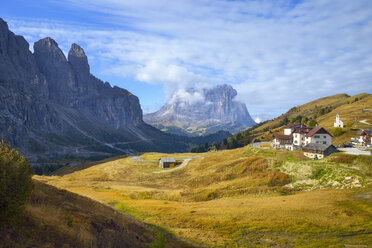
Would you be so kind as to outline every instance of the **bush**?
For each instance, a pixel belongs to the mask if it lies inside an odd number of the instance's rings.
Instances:
[[[336,127],[338,128],[335,128],[333,132],[333,136],[336,137],[341,136],[344,132],[341,127]]]
[[[331,161],[337,163],[352,164],[357,157],[358,156],[345,154],[341,154],[331,158]]]
[[[317,168],[312,171],[312,175],[309,177],[312,179],[319,179],[324,175],[326,174],[326,170],[324,168],[320,167]]]
[[[271,186],[282,186],[287,184],[291,182],[292,181],[290,176],[287,174],[279,171],[276,171],[268,173],[268,185]]]
[[[2,140],[0,143],[0,223],[7,223],[11,224],[17,222],[30,196],[33,186],[32,179],[31,177],[33,173],[29,164],[25,158],[15,149],[13,149]]]

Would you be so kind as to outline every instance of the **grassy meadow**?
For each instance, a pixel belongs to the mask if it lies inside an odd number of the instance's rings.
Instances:
[[[339,153],[318,161],[309,160],[300,152],[293,152],[274,150],[267,148],[245,148],[198,154],[167,154],[149,153],[141,156],[141,161],[134,161],[129,158],[118,158],[87,166],[80,170],[60,172],[53,176],[35,176],[35,179],[90,198],[128,214],[148,224],[164,229],[195,246],[238,247],[343,247],[347,245],[372,245],[372,195],[371,191],[372,159],[367,156],[352,156]],[[167,173],[153,174],[159,170],[156,160],[162,157],[186,158],[197,155],[203,155],[190,161],[188,165],[182,169]]]

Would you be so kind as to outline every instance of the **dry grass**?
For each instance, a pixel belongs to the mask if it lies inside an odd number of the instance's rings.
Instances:
[[[162,241],[164,247],[192,247],[176,239],[168,233],[157,228],[150,227],[141,222],[90,199],[63,190],[59,190],[53,187],[36,181],[34,190],[32,193],[30,201],[26,208],[21,221],[18,225],[12,226],[0,225],[1,247],[91,247],[149,247]]]
[[[107,162],[61,177],[34,177],[40,180],[110,205],[148,223],[163,226],[180,237],[198,241],[211,246],[222,246],[261,247],[275,244],[279,247],[287,247],[291,245],[310,247],[328,246],[334,244],[370,244],[372,240],[370,233],[372,229],[372,217],[370,188],[345,190],[329,189],[296,193],[287,190],[281,186],[293,179],[286,174],[278,171],[286,163],[307,163],[315,168],[323,163],[337,163],[332,161],[310,161],[298,152],[289,152],[266,149],[244,147],[239,149],[209,153],[203,157],[192,160],[187,167],[171,173],[159,174],[152,173],[157,167],[157,163],[132,161],[128,158]],[[149,160],[160,156],[185,157],[189,154],[151,154],[141,156]],[[367,194],[368,199],[355,197],[361,194]]]

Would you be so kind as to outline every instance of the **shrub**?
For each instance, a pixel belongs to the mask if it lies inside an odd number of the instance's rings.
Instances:
[[[357,157],[357,156],[345,154],[341,154],[337,156],[336,156],[331,159],[332,162],[348,164],[352,164]]]
[[[217,196],[216,192],[212,191],[210,191],[206,192],[203,196],[203,200],[207,201],[212,200],[216,198],[217,198]]]
[[[0,223],[9,223],[11,224],[17,222],[30,196],[33,186],[31,177],[33,173],[29,164],[25,158],[15,149],[13,149],[2,140],[0,143]]]
[[[291,182],[292,181],[290,176],[287,174],[279,171],[276,171],[268,173],[268,185],[271,186],[282,186],[287,184]]]
[[[336,128],[335,128],[333,132],[333,136],[336,137],[340,136],[345,132],[341,129],[343,128],[338,127]]]
[[[316,169],[312,171],[312,175],[309,177],[312,179],[319,179],[324,175],[326,174],[326,170],[324,168],[320,167],[316,168]]]

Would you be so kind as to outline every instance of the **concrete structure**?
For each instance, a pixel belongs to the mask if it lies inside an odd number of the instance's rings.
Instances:
[[[334,123],[334,127],[339,127],[343,128],[344,127],[343,123],[340,118],[338,113],[336,116],[336,121]]]
[[[292,135],[293,131],[297,128],[301,127],[303,125],[299,124],[290,124],[284,127],[284,135]]]
[[[368,151],[369,150],[361,150],[357,148],[354,147],[350,148],[341,148],[339,149],[347,154],[356,155],[363,155],[372,156],[372,150]]]
[[[293,150],[293,139],[292,135],[277,135],[274,139],[271,145],[272,147],[277,148],[283,148],[287,150]]]
[[[302,148],[309,144],[320,144],[328,146],[332,144],[332,136],[327,130],[322,127],[317,127],[319,126],[313,128],[302,125],[297,124],[293,124],[288,126],[284,127],[284,135],[276,135],[271,145],[273,148],[289,150],[302,150]]]
[[[310,132],[306,134],[305,139],[305,145],[312,144],[316,144],[331,145],[332,143],[332,136],[327,130],[322,127],[314,127],[314,128],[310,130]]]
[[[301,127],[295,129],[293,133],[293,145],[301,148],[307,144],[305,139],[307,134],[310,132],[311,128],[305,126],[301,126]],[[308,143],[310,143],[309,141]]]
[[[359,141],[359,145],[365,146],[369,146],[371,145],[372,129],[365,129],[358,133],[359,137],[360,136],[358,140]]]
[[[159,167],[161,168],[165,168],[174,167],[176,164],[176,160],[173,158],[160,158],[159,161]]]
[[[312,143],[307,145],[303,148],[304,154],[304,155],[310,158],[317,159],[321,159],[335,152],[337,152],[337,150],[333,145],[329,145],[316,143]]]

